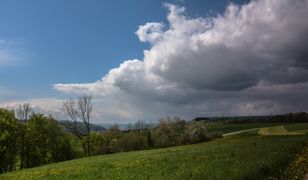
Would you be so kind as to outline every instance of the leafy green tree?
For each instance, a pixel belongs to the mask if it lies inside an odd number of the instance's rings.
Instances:
[[[68,136],[66,136],[62,128],[60,127],[58,122],[51,117],[47,117],[42,114],[33,114],[29,120],[27,124],[27,132],[26,137],[29,142],[29,149],[30,149],[27,161],[27,167],[32,167],[49,163],[62,161],[74,158],[73,157],[73,152],[69,142]]]
[[[144,133],[140,135],[140,132],[136,131],[137,132],[132,132],[126,133],[119,139],[118,144],[119,148],[123,151],[128,151],[139,150],[148,148],[148,145],[146,133]]]
[[[19,104],[15,109],[15,115],[20,122],[19,124],[18,122],[19,128],[18,126],[19,132],[20,142],[18,143],[19,145],[20,166],[20,170],[21,168],[22,170],[26,163],[25,161],[27,158],[28,153],[29,155],[29,149],[28,144],[29,144],[26,137],[26,124],[30,116],[33,112],[33,110],[30,103],[25,103],[23,104]]]
[[[153,139],[154,141],[154,146],[157,147],[166,147],[171,146],[172,141],[171,143],[170,139],[172,134],[172,130],[170,124],[172,122],[164,119],[161,119],[159,125],[159,126],[152,130]]]
[[[18,132],[17,123],[18,123],[15,118],[14,112],[6,109],[0,108],[0,173],[3,173],[8,171],[12,171],[15,167],[16,158],[18,151],[16,147],[17,147],[18,139]]]
[[[45,164],[48,162],[46,158],[48,149],[47,148],[48,140],[47,142],[48,136],[48,130],[46,127],[47,122],[47,118],[42,114],[33,114],[29,120],[27,124],[27,132],[26,137],[29,141],[29,153],[27,157],[26,163],[26,167],[32,167],[40,165]]]
[[[102,141],[101,140],[102,145],[97,150],[98,153],[102,154],[109,153],[113,153],[119,150],[118,143],[118,141],[121,137],[122,133],[120,130],[118,125],[116,124],[114,124],[111,128],[106,131],[101,133]]]
[[[91,151],[95,154],[100,154],[101,152],[102,147],[105,146],[106,142],[106,140],[102,134],[101,133],[93,132],[91,134]]]
[[[29,147],[28,139],[26,137],[26,122],[19,121],[17,124],[18,132],[18,139],[17,146],[16,146],[18,150],[18,154],[20,161],[19,168],[20,170],[26,167],[26,161],[28,153]]]
[[[51,117],[49,117],[48,116],[46,125],[47,131],[47,141],[48,151],[50,155],[49,163],[50,162],[56,162],[68,160],[73,158],[74,157],[74,153],[70,144],[69,140],[69,136],[66,135],[63,129],[56,120]]]
[[[154,147],[165,147],[179,145],[194,143],[202,142],[203,141],[208,140],[207,135],[207,129],[204,123],[199,122],[195,122],[187,123],[183,120],[182,121],[179,117],[175,117],[173,118],[168,117],[164,119],[161,119],[159,125],[151,131],[151,137],[153,140]]]

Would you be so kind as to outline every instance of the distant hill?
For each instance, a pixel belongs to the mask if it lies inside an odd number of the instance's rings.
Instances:
[[[256,122],[260,122],[265,123],[263,122],[280,123],[307,123],[308,121],[308,113],[306,112],[294,112],[296,113],[291,113],[274,115],[254,116],[243,116],[223,117],[197,117],[192,121],[206,121],[210,122],[219,121],[229,122],[236,123],[243,123]]]
[[[97,124],[98,126],[105,127],[107,129],[108,129],[115,125],[115,123],[101,123]],[[120,130],[124,130],[129,129],[127,128],[131,125],[129,124],[120,124],[116,123]]]
[[[225,116],[218,117],[220,116],[214,117],[196,117],[193,121],[225,121],[233,121],[231,122],[237,121],[241,121],[239,122],[246,121],[250,122],[261,121],[268,120],[272,118],[274,116],[270,115],[265,115],[261,116],[229,116],[223,117]]]
[[[106,128],[102,126],[95,124],[90,124],[90,130],[93,132],[102,132],[106,130]],[[64,127],[65,131],[69,131],[65,126],[67,121],[63,120],[59,120],[61,121],[57,121]],[[85,126],[83,123],[84,122],[77,122],[79,127],[85,132],[86,127]]]

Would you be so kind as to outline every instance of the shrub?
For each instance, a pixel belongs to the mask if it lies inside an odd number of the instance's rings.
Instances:
[[[188,127],[186,131],[187,131],[188,136],[190,143],[196,143],[201,142],[207,140],[207,130],[206,126],[202,123],[198,122],[192,122]]]
[[[166,147],[171,146],[188,144],[192,143],[196,143],[208,140],[207,131],[207,129],[204,123],[200,122],[195,122],[187,123],[179,118],[178,117],[172,118],[167,117],[166,119],[161,119],[159,124],[157,128],[152,129],[152,135],[153,139],[154,147]],[[215,137],[221,136],[219,134],[215,134]]]
[[[210,132],[212,133],[208,133],[206,136],[208,140],[211,140],[217,138],[222,138],[223,137],[223,133],[221,132]]]
[[[103,146],[107,146],[108,144],[105,137],[102,133],[92,132],[91,135],[91,152],[96,155],[98,154],[102,154],[103,153],[102,148]]]
[[[177,117],[176,117],[172,119],[168,117],[165,119],[161,119],[159,124],[158,127],[157,127],[153,129],[151,135],[152,133],[153,139],[154,147],[166,147],[170,146],[179,145],[181,144],[181,139],[183,132],[184,134],[185,126],[185,121],[181,120]]]
[[[145,149],[148,147],[147,139],[146,139],[147,137],[143,135],[138,134],[134,132],[129,132],[131,133],[127,133],[120,138],[118,143],[119,147],[122,151],[129,151]]]
[[[109,144],[109,151],[112,153],[119,152],[120,150],[119,143],[118,139],[115,138],[111,140]]]

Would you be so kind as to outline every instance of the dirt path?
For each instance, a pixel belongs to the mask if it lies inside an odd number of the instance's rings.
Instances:
[[[223,138],[224,137],[232,135],[239,134],[245,132],[256,130],[259,130],[261,128],[250,128],[252,129],[248,129],[234,132],[223,134]]]

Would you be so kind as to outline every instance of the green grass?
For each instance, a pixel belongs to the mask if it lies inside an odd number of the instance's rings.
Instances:
[[[305,147],[300,153],[296,154],[296,156],[292,162],[288,167],[284,173],[284,175],[285,179],[300,180],[302,180],[305,175],[308,171],[308,145],[307,143]]]
[[[225,133],[229,133],[233,132],[238,131],[255,128],[258,128],[267,127],[281,125],[280,123],[246,123],[238,124],[232,123],[216,122],[212,122],[210,123],[206,123],[209,132],[221,132],[225,134]]]
[[[275,177],[280,177],[282,173],[288,165],[293,159],[296,153],[302,150],[303,146],[308,140],[308,135],[280,136],[261,136],[257,134],[258,130],[256,130],[212,141],[193,145],[181,146],[176,147],[141,151],[97,156],[48,165],[1,175],[0,179],[100,179],[263,179],[270,176]]]
[[[300,135],[305,133],[302,132],[295,131],[291,132],[287,131],[284,126],[273,126],[275,127],[271,127],[261,128],[258,132],[258,134],[263,135]]]
[[[296,132],[301,132],[308,133],[308,123],[298,123],[294,124],[289,124],[284,126],[287,131]]]

